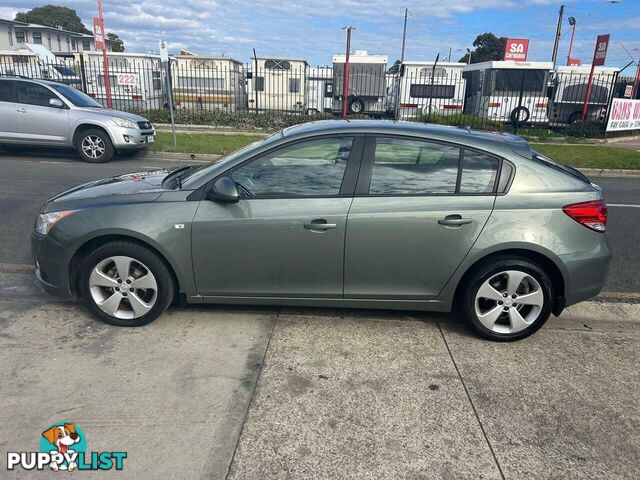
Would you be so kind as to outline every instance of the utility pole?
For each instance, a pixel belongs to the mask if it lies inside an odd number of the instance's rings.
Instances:
[[[401,51],[400,60],[400,65],[398,70],[397,77],[395,83],[394,119],[398,121],[399,115],[399,111],[400,93],[402,72],[402,68],[404,61],[404,59],[406,40],[407,20],[409,11],[405,7],[404,22]]]
[[[346,119],[347,117],[348,95],[349,69],[350,48],[351,32],[356,28],[351,26],[346,27],[342,28],[346,30],[346,53],[344,66],[343,81],[343,90],[342,113],[342,117]]]
[[[561,5],[560,7],[556,32],[552,56],[553,69],[555,69],[557,57],[559,42],[561,37],[562,21],[564,13],[564,5]]]

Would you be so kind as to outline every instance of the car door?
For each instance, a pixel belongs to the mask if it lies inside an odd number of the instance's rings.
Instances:
[[[343,293],[343,267],[346,218],[352,199],[364,136],[330,136],[291,143],[247,161],[225,173],[237,183],[241,196],[238,203],[226,204],[204,199],[200,202],[192,227],[192,250],[195,278],[198,294],[205,296],[306,297],[339,298]]]
[[[348,216],[345,255],[345,298],[398,299],[428,300],[437,296],[471,248],[488,219],[493,207],[497,174],[501,160],[491,155],[450,144],[419,139],[388,136],[367,137],[356,193]]]
[[[0,79],[0,141],[6,141],[4,140],[15,141],[16,123],[16,114],[17,106],[15,102],[16,98],[15,97],[14,82],[10,80]]]
[[[23,141],[36,144],[57,145],[67,144],[69,137],[69,123],[68,119],[69,111],[64,102],[62,107],[49,105],[50,99],[61,101],[59,97],[45,86],[35,83],[26,81],[20,81],[15,83],[17,91],[16,138]]]

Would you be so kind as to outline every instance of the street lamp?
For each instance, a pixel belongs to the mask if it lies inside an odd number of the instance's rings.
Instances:
[[[577,23],[575,17],[569,17],[568,19],[569,23],[572,28],[569,49],[567,57],[567,66],[570,66],[572,47],[573,49],[574,38],[576,26]]]

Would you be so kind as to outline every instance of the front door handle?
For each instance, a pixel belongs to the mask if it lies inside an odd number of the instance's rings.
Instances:
[[[438,224],[448,227],[460,227],[460,226],[472,223],[472,218],[465,218],[457,214],[453,215],[449,215],[442,219],[438,220]]]
[[[17,111],[19,113],[25,113],[28,111],[24,108],[18,108]]]
[[[309,224],[305,224],[304,227],[307,230],[317,233],[321,233],[328,230],[337,228],[337,224],[333,223],[329,223],[324,219],[314,219]]]

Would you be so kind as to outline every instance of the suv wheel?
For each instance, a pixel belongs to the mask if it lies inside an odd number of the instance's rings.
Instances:
[[[93,251],[82,263],[80,270],[80,290],[83,302],[96,317],[108,324],[131,327],[145,325],[159,317],[168,307],[172,301],[175,293],[173,277],[164,262],[155,254],[146,248],[134,243],[116,241],[104,245]]]
[[[550,315],[554,298],[552,284],[545,272],[536,265],[525,259],[515,257],[503,258],[497,259],[473,272],[465,287],[462,302],[462,312],[479,334],[488,339],[499,341],[510,341],[520,339],[530,335],[536,331],[546,322]]]
[[[108,135],[104,131],[96,129],[90,129],[82,132],[78,135],[76,143],[76,149],[83,160],[92,163],[103,163],[108,161],[113,157],[114,151],[112,144]]]

